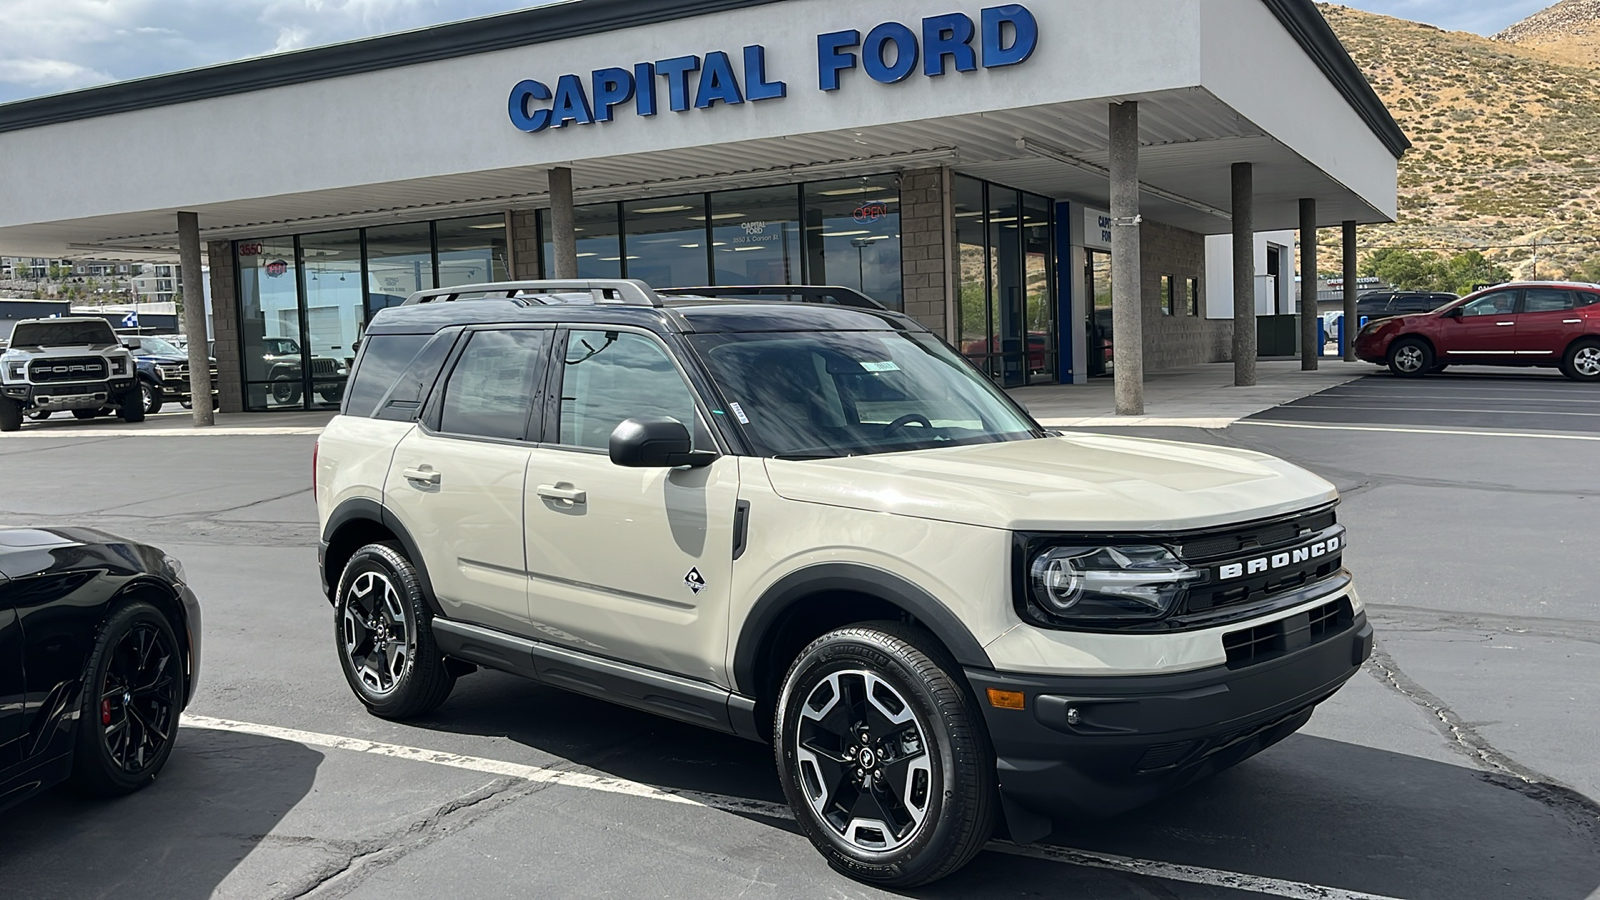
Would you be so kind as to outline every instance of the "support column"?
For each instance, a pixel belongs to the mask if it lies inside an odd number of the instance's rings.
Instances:
[[[1144,414],[1141,244],[1140,235],[1139,134],[1139,113],[1136,101],[1110,105],[1110,188],[1112,228],[1114,376],[1117,415],[1134,416]]]
[[[224,413],[244,412],[244,390],[241,361],[242,351],[238,312],[236,260],[232,241],[209,241],[206,249],[210,272],[211,296],[211,325],[215,346],[213,353],[218,369],[217,387],[219,391],[220,411]]]
[[[196,427],[214,426],[214,412],[210,401],[212,386],[209,355],[207,351],[207,319],[201,257],[201,249],[197,213],[180,211],[177,216],[181,272],[183,279],[184,320],[188,351],[193,418]]]
[[[1358,283],[1357,244],[1357,222],[1347,220],[1343,225],[1344,330],[1345,340],[1343,350],[1343,360],[1350,362],[1357,361],[1354,346],[1356,334],[1359,330],[1357,315]]]
[[[1253,218],[1253,164],[1236,162],[1232,167],[1233,291],[1234,322],[1233,341],[1233,355],[1235,374],[1235,386],[1247,387],[1256,385],[1256,365],[1258,353],[1257,324],[1255,305],[1255,240]]]
[[[550,275],[556,279],[577,279],[578,273],[574,211],[572,169],[565,167],[557,167],[549,170],[549,177],[551,212],[551,224],[555,271]]]
[[[1317,249],[1316,200],[1311,198],[1302,198],[1299,205],[1300,218],[1301,284],[1300,315],[1301,349],[1302,371],[1316,371],[1318,367],[1317,324],[1318,317],[1317,298],[1317,282],[1318,278]]]

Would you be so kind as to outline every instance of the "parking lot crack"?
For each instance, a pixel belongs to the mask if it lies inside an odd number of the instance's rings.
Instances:
[[[1375,647],[1367,668],[1386,686],[1427,712],[1429,720],[1454,749],[1471,759],[1486,782],[1514,791],[1542,804],[1567,818],[1594,837],[1600,837],[1600,804],[1557,780],[1522,764],[1496,748],[1438,697],[1404,673],[1389,654],[1380,647]]]

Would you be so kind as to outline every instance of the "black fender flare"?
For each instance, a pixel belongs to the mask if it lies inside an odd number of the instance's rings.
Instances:
[[[761,689],[756,678],[757,659],[766,637],[787,610],[807,596],[824,592],[853,592],[877,597],[906,611],[937,637],[963,667],[993,669],[993,663],[979,642],[951,610],[926,590],[895,574],[865,565],[850,563],[822,563],[798,569],[780,579],[765,591],[752,607],[737,637],[732,673],[735,690],[754,697]]]
[[[425,597],[434,615],[444,617],[433,590],[430,577],[418,544],[405,527],[387,508],[377,501],[369,498],[351,498],[340,504],[330,515],[322,533],[321,540],[323,552],[330,545],[334,536],[345,526],[352,522],[361,521],[376,523],[392,533],[417,571]],[[322,565],[322,579],[325,592],[331,601],[341,572],[330,572]]]

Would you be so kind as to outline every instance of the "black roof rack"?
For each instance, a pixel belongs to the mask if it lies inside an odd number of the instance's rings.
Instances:
[[[665,305],[662,297],[643,281],[626,279],[594,279],[590,280],[538,280],[465,285],[417,292],[408,297],[402,305],[409,306],[464,300],[504,300],[521,301],[523,305],[562,305],[585,302],[569,295],[589,294],[588,302],[597,305],[615,305],[661,307]]]
[[[660,289],[659,294],[679,297],[736,298],[758,297],[776,302],[794,302],[822,304],[869,310],[888,310],[886,306],[853,288],[823,285],[725,285]]]

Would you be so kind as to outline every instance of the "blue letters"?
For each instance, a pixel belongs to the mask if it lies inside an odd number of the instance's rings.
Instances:
[[[636,110],[638,115],[642,117],[649,117],[657,114],[657,103],[656,70],[654,64],[646,62],[637,64],[634,68],[636,89]]]
[[[983,31],[983,64],[985,68],[995,68],[1020,64],[1030,58],[1038,46],[1039,34],[1037,21],[1029,10],[1017,3],[985,9],[982,13]],[[1010,47],[1004,46],[1005,25],[1011,25],[1014,32]]]
[[[765,49],[761,44],[744,47],[744,68],[747,98],[752,101],[783,98],[787,96],[787,84],[783,81],[768,82],[766,74]]]
[[[532,133],[542,131],[550,125],[550,112],[547,108],[529,112],[528,106],[529,100],[544,101],[550,100],[552,96],[550,89],[542,83],[534,80],[526,80],[519,83],[513,88],[509,98],[509,112],[512,123],[521,131]]]
[[[819,85],[822,91],[836,91],[840,89],[840,71],[856,68],[857,63],[856,55],[847,50],[860,44],[860,32],[855,30],[823,34],[818,37]]]
[[[582,83],[578,76],[569,74],[561,77],[558,82],[550,115],[556,128],[565,127],[568,123],[581,124],[591,124],[595,119]]]
[[[976,25],[970,17],[958,13],[923,19],[923,34],[924,74],[930,77],[942,76],[946,73],[945,57],[954,59],[956,71],[971,72],[978,68],[977,55],[972,43],[976,35]]]
[[[674,112],[686,112],[690,107],[688,80],[689,73],[696,71],[700,68],[700,59],[695,56],[684,56],[656,62],[657,72],[667,80],[669,91],[669,106]]]
[[[879,25],[869,33],[862,47],[862,65],[873,80],[886,84],[897,83],[906,79],[914,72],[918,61],[919,50],[916,36],[909,28],[902,24],[890,22]],[[888,63],[886,51],[889,44],[895,45],[896,58],[893,64]]]
[[[614,107],[633,98],[635,88],[633,76],[628,70],[619,68],[608,68],[595,71],[592,75],[593,97],[595,108],[595,122],[612,122]]]
[[[697,109],[709,109],[718,101],[733,105],[742,104],[744,100],[729,57],[725,52],[718,51],[707,54],[699,82],[695,103]]]

